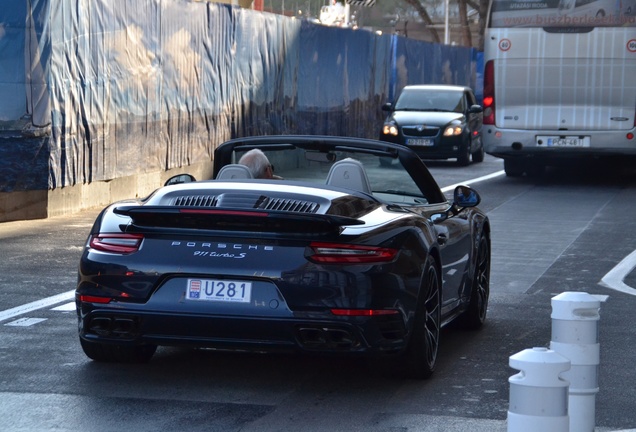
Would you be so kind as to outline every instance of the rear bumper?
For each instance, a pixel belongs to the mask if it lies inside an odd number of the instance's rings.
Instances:
[[[121,344],[125,345],[148,344],[167,346],[186,346],[236,350],[261,351],[293,351],[347,353],[378,353],[399,351],[406,346],[406,326],[400,314],[377,317],[334,317],[328,313],[313,313],[297,314],[293,317],[262,317],[222,316],[154,311],[126,311],[119,307],[115,310],[82,302],[78,307],[79,337],[93,342]]]
[[[629,130],[611,131],[585,131],[581,130],[565,131],[548,131],[501,129],[491,125],[486,125],[483,130],[482,139],[486,153],[501,158],[528,158],[541,159],[546,161],[564,159],[599,157],[636,156],[636,138],[633,137],[636,132],[636,127]],[[590,138],[590,147],[554,147],[538,146],[537,141],[537,136],[583,136]],[[632,133],[632,138],[627,137]]]

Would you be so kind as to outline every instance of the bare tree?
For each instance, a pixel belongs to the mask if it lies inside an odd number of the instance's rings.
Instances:
[[[460,27],[462,32],[462,44],[466,46],[473,46],[472,36],[468,19],[467,7],[470,7],[478,11],[479,17],[479,39],[477,43],[477,48],[483,51],[484,41],[484,33],[489,4],[489,0],[452,0],[451,3],[457,3],[459,10]],[[433,27],[433,23],[426,9],[430,4],[431,0],[403,0],[403,2],[408,4],[416,10],[432,35],[435,42],[440,42],[440,38],[437,30]]]
[[[424,3],[418,0],[405,0],[403,1],[415,8],[418,13],[426,25],[428,29],[432,35],[434,42],[440,43],[441,41],[437,30],[433,27],[433,23],[434,24],[426,10]]]
[[[467,4],[467,0],[458,0],[459,16],[461,32],[462,41],[462,45],[472,47],[472,37],[470,27],[468,21]]]
[[[478,9],[477,7],[470,5],[474,8],[479,11],[479,40],[477,46],[479,50],[483,51],[484,47],[484,42],[485,26],[486,26],[490,3],[489,0],[480,0]]]

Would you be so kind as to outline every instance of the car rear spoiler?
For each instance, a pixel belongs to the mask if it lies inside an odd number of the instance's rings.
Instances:
[[[219,230],[296,233],[308,234],[340,231],[344,226],[361,225],[365,222],[359,219],[335,215],[263,210],[259,209],[244,209],[197,207],[158,206],[120,206],[113,209],[114,213],[132,218],[132,225],[138,228],[148,229],[157,228]]]

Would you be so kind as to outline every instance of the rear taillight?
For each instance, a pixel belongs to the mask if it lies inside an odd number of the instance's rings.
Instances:
[[[89,246],[93,249],[104,252],[120,254],[129,254],[138,251],[143,240],[143,235],[139,234],[115,233],[109,234],[97,234],[91,235],[89,242]]]
[[[491,60],[486,63],[484,73],[484,80],[483,103],[484,110],[483,115],[483,124],[490,125],[495,125],[495,96],[494,92],[495,86],[494,79],[494,62]]]
[[[397,249],[357,245],[317,242],[313,242],[309,245],[313,253],[307,258],[314,262],[334,264],[380,263],[393,261],[397,253]]]

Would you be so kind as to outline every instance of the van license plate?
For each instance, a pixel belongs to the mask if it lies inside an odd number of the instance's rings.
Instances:
[[[570,136],[537,136],[537,146],[542,147],[590,147],[590,137]]]

